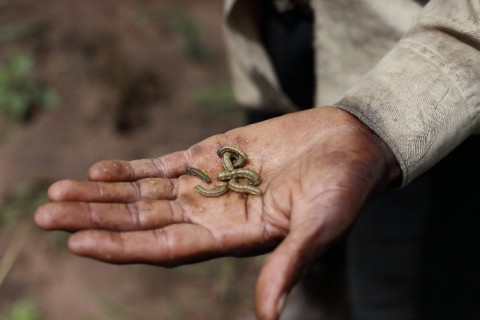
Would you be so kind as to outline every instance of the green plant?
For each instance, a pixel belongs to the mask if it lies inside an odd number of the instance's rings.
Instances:
[[[216,83],[209,83],[208,85],[200,87],[195,93],[194,99],[196,103],[204,107],[209,109],[213,113],[222,112],[226,110],[230,110],[234,108],[236,104],[234,98],[233,91],[229,83],[225,82],[218,82]]]
[[[168,20],[170,24],[179,34],[183,42],[183,49],[186,55],[200,62],[204,62],[210,60],[213,55],[211,51],[207,46],[205,42],[200,29],[198,25],[194,22],[192,18],[182,13],[175,13],[169,16]]]
[[[38,310],[34,302],[29,299],[25,299],[15,304],[7,315],[0,315],[0,320],[36,320],[40,319]]]
[[[46,187],[43,183],[37,182],[28,182],[20,185],[11,199],[7,199],[6,203],[0,207],[0,232],[1,232],[9,228],[25,215],[25,214],[33,212],[36,208],[42,204],[47,202],[46,191]]]
[[[18,121],[24,122],[28,120],[35,109],[49,109],[55,106],[57,101],[57,97],[54,93],[32,77],[32,72],[34,61],[31,55],[27,54],[18,54],[0,66],[0,111]]]
[[[229,83],[220,81],[222,82],[211,83],[205,86],[198,88],[194,94],[193,99],[195,104],[200,106],[206,110],[209,116],[215,118],[223,118],[227,117],[231,119],[243,119],[243,112],[237,105],[235,101],[233,91]]]
[[[46,191],[42,184],[36,183],[28,183],[20,186],[12,198],[5,200],[5,204],[0,206],[0,237],[10,232],[13,234],[13,238],[9,241],[5,251],[0,253],[0,288],[8,275],[15,263],[25,243],[31,228],[31,219],[26,223],[20,220],[27,214],[33,212],[35,208],[47,201],[46,196]]]

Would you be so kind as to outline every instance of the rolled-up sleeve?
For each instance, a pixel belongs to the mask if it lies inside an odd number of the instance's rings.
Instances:
[[[356,85],[346,92],[336,106],[353,114],[368,126],[386,142],[395,154],[403,173],[403,184],[406,184],[432,166],[470,135],[479,130],[480,104],[480,0],[431,0],[421,13],[417,23],[383,59]]]

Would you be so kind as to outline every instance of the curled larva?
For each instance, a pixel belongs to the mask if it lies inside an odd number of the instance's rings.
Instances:
[[[219,148],[217,151],[218,156],[222,158],[224,163],[225,168],[226,170],[230,170],[229,162],[231,162],[233,166],[233,168],[239,168],[243,166],[246,162],[247,156],[241,149],[235,146],[231,145],[227,145]]]
[[[211,179],[206,173],[199,169],[191,167],[189,167],[186,169],[186,173],[189,174],[196,176],[200,178],[204,181],[208,183],[211,183],[212,181]]]
[[[229,190],[228,183],[222,182],[218,183],[216,183],[217,188],[211,189],[207,189],[200,185],[196,185],[195,188],[201,195],[208,197],[213,197],[222,195],[225,193]]]
[[[240,193],[246,193],[260,196],[261,194],[262,196],[262,192],[260,189],[248,184],[244,184],[238,183],[237,179],[233,178],[228,181],[228,188],[233,191]]]
[[[246,168],[240,168],[238,169],[228,170],[220,172],[218,176],[219,181],[220,180],[229,180],[233,178],[244,178],[248,180],[250,184],[256,186],[260,184],[261,183],[261,179],[260,175],[256,172],[250,169]]]

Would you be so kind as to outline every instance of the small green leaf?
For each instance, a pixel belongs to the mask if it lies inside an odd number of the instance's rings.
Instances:
[[[9,65],[9,68],[12,76],[16,77],[20,77],[28,75],[28,74],[31,70],[34,64],[33,59],[30,55],[26,54],[20,54],[16,56],[15,56]]]
[[[34,63],[34,59],[30,54],[24,53],[20,53],[10,59],[0,67],[0,111],[3,115],[7,115],[20,122],[26,122],[36,109],[52,109],[58,103],[58,99],[54,92],[32,77]]]

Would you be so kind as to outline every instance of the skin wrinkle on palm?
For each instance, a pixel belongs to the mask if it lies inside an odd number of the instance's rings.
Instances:
[[[259,319],[279,319],[281,300],[296,282],[300,273],[332,242],[343,235],[351,226],[366,199],[389,183],[388,177],[398,175],[398,165],[381,140],[348,113],[335,108],[324,107],[291,114],[217,135],[200,142],[188,150],[165,155],[155,160],[162,163],[162,172],[152,164],[152,160],[118,161],[103,161],[93,165],[89,172],[90,182],[58,182],[50,187],[51,203],[40,207],[36,213],[37,224],[49,230],[66,229],[74,232],[69,241],[69,250],[79,255],[114,263],[149,263],[168,267],[201,261],[223,256],[247,256],[274,250],[259,275],[256,291],[256,312]],[[263,197],[242,196],[230,192],[222,197],[206,198],[194,191],[195,178],[184,174],[188,166],[205,168],[209,172],[216,172],[218,163],[210,160],[220,145],[237,144],[250,155],[262,172],[265,187]],[[139,230],[127,209],[117,209],[133,202],[137,208],[149,206],[148,210],[138,212],[142,223]],[[71,203],[97,202],[97,221],[92,225],[83,207]],[[142,200],[127,196],[134,192],[129,184],[132,180],[142,185]],[[109,183],[108,193],[100,194],[97,189],[88,185]],[[158,185],[163,186],[156,199],[150,199]],[[309,173],[298,179],[299,168]],[[270,139],[281,135],[284,139]],[[157,185],[144,181],[155,181]],[[341,161],[335,161],[341,155]]]

